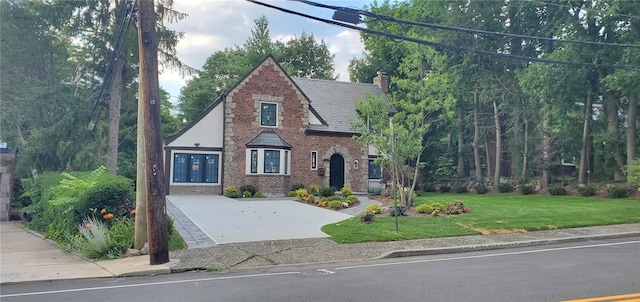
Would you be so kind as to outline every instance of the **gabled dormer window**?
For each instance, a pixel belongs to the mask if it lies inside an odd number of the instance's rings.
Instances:
[[[275,103],[270,103],[262,102],[260,105],[261,122],[261,126],[264,126],[273,127],[277,126],[277,104]]]

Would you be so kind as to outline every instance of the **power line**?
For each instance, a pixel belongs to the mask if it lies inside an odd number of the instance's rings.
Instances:
[[[549,41],[562,43],[590,45],[599,46],[607,46],[629,48],[640,48],[640,45],[603,42],[587,41],[571,40],[557,39],[544,37],[515,34],[463,28],[436,24],[398,19],[388,16],[357,9],[353,9],[344,7],[328,5],[306,0],[294,0],[308,5],[340,11],[348,11],[385,21],[395,22],[396,23],[450,31],[463,32],[474,34],[480,34],[527,39],[534,40]]]
[[[616,65],[596,63],[572,62],[521,56],[504,53],[500,53],[445,44],[434,42],[398,35],[377,31],[352,25],[325,19],[290,10],[254,0],[246,0],[246,1],[263,6],[281,11],[287,13],[311,19],[324,23],[333,25],[358,31],[368,34],[380,35],[388,38],[402,40],[416,43],[433,47],[437,49],[448,50],[459,52],[474,53],[507,58],[531,62],[537,62],[564,65],[587,67],[601,67],[625,69],[640,71],[640,66],[626,65]]]

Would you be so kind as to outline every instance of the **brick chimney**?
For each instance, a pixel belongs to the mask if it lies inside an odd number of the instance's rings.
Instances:
[[[385,94],[388,94],[389,86],[389,77],[385,72],[377,71],[377,76],[373,78],[373,84],[377,85],[382,89]]]

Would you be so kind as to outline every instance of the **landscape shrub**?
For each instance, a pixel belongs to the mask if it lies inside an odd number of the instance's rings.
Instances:
[[[393,205],[389,207],[389,215],[392,216],[407,216],[406,207],[402,205],[396,205],[398,206]]]
[[[441,203],[436,202],[429,204],[433,209],[445,210],[445,206]]]
[[[499,193],[508,193],[513,191],[513,186],[509,183],[499,183],[497,187]]]
[[[300,189],[305,188],[304,184],[300,183],[296,183],[291,186],[291,191],[296,191]]]
[[[288,197],[297,197],[297,192],[295,191],[289,191],[287,194]]]
[[[447,193],[451,191],[451,187],[447,185],[441,185],[439,188],[440,192],[443,193]]]
[[[245,185],[240,186],[239,191],[242,192],[243,192],[243,197],[250,197],[254,195],[257,191],[257,190],[254,185],[248,184],[243,184]],[[245,192],[248,192],[246,191],[250,192],[250,194],[249,196],[245,196]]]
[[[596,193],[596,187],[590,184],[589,184],[582,186],[578,186],[577,189],[578,193],[582,196],[587,197],[594,196]]]
[[[82,224],[78,226],[79,233],[73,237],[71,248],[85,257],[91,259],[100,259],[104,258],[113,259],[120,257],[121,252],[113,240],[111,240],[108,226],[105,223],[94,217],[88,217],[83,220]]]
[[[130,210],[134,208],[134,192],[132,180],[122,177],[116,176],[110,179],[102,181],[88,188],[80,200],[78,210],[80,217],[85,217],[93,214],[92,209],[105,209],[110,213],[115,213],[117,217],[123,216],[128,214]]]
[[[253,197],[256,198],[265,198],[265,196],[261,191],[260,193],[259,191],[255,193]]]
[[[382,194],[382,188],[377,187],[377,188],[372,189],[371,192],[372,195],[378,195],[378,196]]]
[[[118,249],[121,253],[127,251],[125,250],[129,248],[133,248],[134,242],[135,233],[134,224],[131,220],[125,217],[121,217],[116,219],[112,222],[112,225],[109,229],[109,238],[113,243],[114,247]],[[172,218],[167,220],[168,229],[171,230],[173,227],[173,222]]]
[[[320,187],[316,184],[311,184],[310,187],[311,194],[317,196],[319,195],[319,191]]]
[[[345,201],[350,205],[353,205],[359,203],[359,201],[356,195],[348,195],[345,197]]]
[[[457,215],[465,213],[467,213],[471,210],[469,208],[465,206],[463,200],[456,200],[453,204],[449,203],[447,203],[446,207],[443,211],[443,213],[450,215]]]
[[[527,195],[532,194],[535,192],[535,188],[532,186],[523,184],[519,186],[519,190],[522,195]]]
[[[227,186],[224,190],[224,195],[231,198],[238,198],[242,196],[234,186]]]
[[[609,198],[626,198],[628,195],[627,188],[623,186],[613,185],[608,188],[607,191]]]
[[[363,223],[370,223],[374,222],[375,217],[374,213],[368,211],[359,215],[359,221]]]
[[[329,196],[328,199],[329,201],[333,201],[337,200],[342,201],[342,197],[333,195],[331,196]]]
[[[421,204],[415,208],[415,212],[417,213],[424,214],[431,214],[433,211],[433,207],[427,204]]]
[[[343,204],[341,200],[330,200],[327,207],[335,209],[339,209],[343,207]]]
[[[479,194],[486,194],[488,192],[488,188],[484,185],[477,185],[475,189],[476,193]]]
[[[317,206],[320,207],[327,207],[329,202],[329,201],[328,197],[321,197],[316,203]]]
[[[453,188],[453,192],[458,193],[466,193],[467,191],[467,190],[466,186],[462,185],[457,185]]]
[[[375,204],[373,204],[366,207],[366,212],[369,212],[374,214],[378,214],[382,213],[382,209],[379,205]]]
[[[319,195],[322,197],[326,197],[333,196],[335,193],[335,189],[331,187],[321,187],[319,190]]]
[[[249,191],[243,191],[242,196],[244,198],[248,198],[252,197],[252,193]]]
[[[567,194],[566,190],[564,187],[560,186],[552,186],[547,189],[550,195],[558,196],[562,196]]]
[[[353,193],[352,189],[350,188],[352,187],[347,186],[343,186],[340,190],[343,196],[345,196],[352,195]]]

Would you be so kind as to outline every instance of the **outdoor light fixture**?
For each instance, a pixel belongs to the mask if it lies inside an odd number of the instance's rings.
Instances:
[[[194,143],[195,148],[196,147],[199,147],[200,145],[200,143]]]
[[[358,24],[362,22],[360,18],[360,14],[357,11],[353,10],[348,10],[342,9],[344,10],[336,10],[333,15],[332,18],[333,20],[345,22],[353,24]]]
[[[322,160],[324,161],[322,162],[329,163],[330,161],[330,159],[326,158]]]

